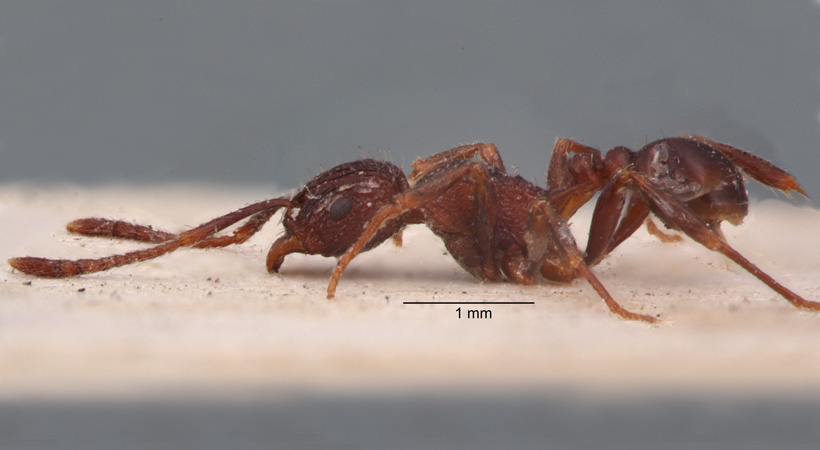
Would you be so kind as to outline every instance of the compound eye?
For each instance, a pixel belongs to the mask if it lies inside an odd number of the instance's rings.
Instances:
[[[349,197],[338,197],[330,206],[328,210],[329,214],[332,219],[337,220],[344,218],[350,211],[352,206],[352,199]]]

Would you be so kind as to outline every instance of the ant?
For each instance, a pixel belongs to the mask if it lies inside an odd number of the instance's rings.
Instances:
[[[240,244],[254,234],[281,208],[287,209],[282,222],[286,233],[273,244],[267,256],[267,271],[276,273],[289,253],[318,254],[339,259],[326,292],[332,299],[342,274],[353,258],[392,237],[399,245],[404,225],[424,223],[441,238],[450,254],[465,270],[480,280],[498,281],[506,279],[523,284],[533,284],[538,274],[548,280],[564,282],[585,277],[612,312],[625,319],[656,323],[657,317],[631,312],[617,303],[590,269],[635,231],[652,211],[668,228],[679,229],[698,242],[733,259],[796,306],[820,311],[820,303],[806,300],[776,282],[728,245],[718,227],[722,220],[738,224],[749,210],[741,169],[762,183],[786,191],[805,193],[792,176],[760,158],[730,146],[699,137],[660,139],[635,152],[619,146],[605,154],[567,139],[557,140],[548,171],[548,190],[508,172],[495,145],[479,143],[462,146],[414,162],[409,177],[390,162],[368,159],[342,164],[318,175],[294,195],[257,202],[177,235],[126,222],[93,217],[68,223],[68,231],[84,235],[113,237],[158,243],[152,248],[97,259],[57,260],[29,257],[10,259],[9,263],[22,272],[43,277],[63,277],[91,273],[159,256],[184,246],[207,248]],[[585,255],[580,252],[566,221],[599,191]],[[214,234],[248,217],[247,222],[229,235]]]

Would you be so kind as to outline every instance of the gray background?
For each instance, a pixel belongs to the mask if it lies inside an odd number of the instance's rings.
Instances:
[[[183,181],[270,184],[289,189],[335,164],[368,155],[384,156],[407,169],[413,159],[471,141],[495,141],[509,166],[518,166],[523,175],[541,183],[555,138],[572,137],[605,150],[617,144],[638,147],[649,140],[682,133],[702,133],[766,157],[797,175],[812,197],[820,197],[818,150],[820,146],[820,3],[809,1],[756,1],[480,2],[474,0],[441,2],[308,1],[303,2],[171,1],[0,2],[0,182],[27,180],[83,183]]]
[[[284,188],[296,187],[321,169],[368,154],[383,155],[407,168],[412,159],[480,139],[498,143],[507,162],[541,183],[554,138],[565,135],[604,149],[616,145],[636,146],[664,135],[700,132],[764,156],[795,173],[813,197],[820,198],[818,151],[820,147],[820,5],[810,1],[755,1],[481,2],[473,1],[424,2],[306,1],[287,4],[237,1],[159,2],[144,1],[56,2],[0,2],[0,183],[23,181],[69,182],[86,184],[171,182],[272,183]],[[429,448],[538,448],[547,443],[574,449],[576,440],[610,447],[680,448],[682,441],[703,448],[743,448],[762,443],[762,447],[814,448],[819,404],[742,404],[728,407],[708,402],[606,403],[562,399],[560,395],[521,404],[497,399],[397,409],[390,403],[298,401],[284,406],[230,405],[222,409],[198,405],[134,411],[131,406],[42,404],[3,407],[0,440],[12,448],[47,446],[54,448],[143,448],[145,443],[192,443],[191,448],[226,448],[222,443],[287,441],[294,448],[334,448],[340,443],[357,448],[415,448],[420,435]],[[606,435],[590,439],[590,429]]]

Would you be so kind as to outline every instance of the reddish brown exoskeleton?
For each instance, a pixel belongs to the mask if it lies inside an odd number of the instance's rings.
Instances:
[[[762,183],[780,190],[806,194],[793,177],[765,160],[733,147],[701,137],[660,139],[635,152],[619,146],[602,157],[599,151],[566,139],[557,141],[548,172],[548,190],[544,190],[519,177],[506,174],[494,146],[477,143],[485,162],[467,161],[469,146],[416,162],[410,178],[412,187],[380,211],[357,242],[339,261],[328,290],[331,297],[345,267],[382,224],[403,214],[415,221],[424,222],[443,239],[452,256],[467,270],[479,279],[494,280],[505,278],[524,284],[532,283],[537,273],[552,281],[568,281],[578,277],[586,278],[615,313],[625,318],[653,322],[656,318],[627,311],[615,302],[589,269],[628,237],[653,213],[670,228],[678,229],[708,248],[722,253],[746,269],[797,307],[820,311],[820,303],[807,300],[778,283],[731,247],[720,232],[720,223],[725,220],[738,225],[748,212],[748,200],[741,170]],[[601,194],[594,211],[586,254],[581,257],[565,221],[600,190]]]
[[[720,228],[722,220],[738,226],[748,213],[748,199],[743,173],[763,184],[785,192],[793,191],[808,196],[793,176],[763,159],[735,147],[700,136],[663,138],[647,144],[637,152],[624,147],[615,147],[602,157],[600,151],[567,139],[561,139],[556,144],[550,164],[547,180],[551,190],[567,189],[576,186],[596,186],[595,190],[586,191],[587,196],[600,189],[600,195],[594,209],[584,260],[592,267],[631,235],[646,221],[649,231],[664,240],[669,239],[647,220],[651,212],[669,228],[681,231],[695,241],[714,251],[720,252],[754,275],[797,307],[820,311],[820,303],[806,300],[779,283],[752,263],[728,244]],[[585,202],[591,197],[576,199]]]
[[[577,184],[558,191],[549,192],[519,176],[507,174],[502,159],[494,145],[481,143],[458,147],[425,159],[419,159],[413,164],[414,170],[409,176],[410,189],[397,195],[374,216],[356,242],[339,260],[328,287],[328,298],[333,297],[340,277],[349,263],[384,226],[399,217],[404,217],[405,223],[424,223],[442,239],[449,253],[464,269],[479,279],[494,281],[506,279],[522,284],[532,284],[539,274],[547,279],[564,281],[579,277],[586,278],[613,313],[627,319],[654,322],[657,318],[628,311],[616,302],[585,263],[565,220],[594,192],[595,187],[589,184]]]
[[[745,191],[735,165],[703,156],[697,140],[689,140],[696,150],[673,152],[672,158],[687,157],[692,160],[672,166],[666,172],[674,181],[687,178],[689,171],[700,175],[701,193],[715,193],[688,198],[658,170],[661,157],[652,157],[649,166],[641,166],[643,151],[635,153],[620,149],[602,158],[600,152],[562,139],[556,146],[549,172],[550,190],[543,189],[516,175],[508,175],[496,147],[491,144],[464,145],[413,163],[414,170],[407,179],[397,167],[384,161],[364,160],[340,165],[318,176],[291,198],[283,197],[256,203],[177,235],[142,226],[105,219],[82,219],[69,225],[69,231],[163,243],[149,249],[95,260],[50,260],[39,258],[13,258],[10,263],[21,271],[39,276],[58,277],[88,273],[159,256],[182,246],[213,247],[241,243],[258,230],[279,208],[287,208],[284,221],[285,235],[274,243],[267,257],[268,271],[277,272],[287,254],[294,252],[340,257],[328,287],[328,298],[332,298],[344,269],[356,255],[399,233],[405,224],[424,223],[442,239],[451,255],[463,268],[480,280],[508,280],[531,285],[539,274],[548,280],[565,281],[585,277],[613,312],[626,319],[654,322],[656,317],[630,312],[615,301],[589,268],[635,229],[611,224],[607,214],[622,214],[619,196],[631,191],[646,197],[641,218],[637,206],[624,209],[626,217],[640,225],[651,208],[666,224],[674,223],[688,234],[713,236],[724,244],[706,243],[730,256],[747,268],[754,267],[722,241],[717,226],[718,221],[745,214],[745,206],[733,209],[720,199]],[[603,188],[602,198],[596,211],[591,236],[608,241],[585,257],[578,249],[565,220]],[[755,268],[755,274],[797,306],[820,310],[820,303],[805,300],[785,289]],[[213,236],[217,232],[249,216],[248,221],[229,236]],[[732,188],[727,188],[722,173],[730,174]],[[676,222],[678,216],[686,218],[681,225]],[[748,159],[760,159],[744,153]]]

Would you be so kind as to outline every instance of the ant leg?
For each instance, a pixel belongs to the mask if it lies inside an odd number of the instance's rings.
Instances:
[[[623,177],[616,177],[601,192],[593,213],[587,245],[585,251],[585,263],[591,266],[595,265],[637,230],[649,215],[649,207],[629,181]]]
[[[782,296],[796,307],[820,311],[820,302],[806,300],[779,283],[752,263],[728,244],[723,237],[709,226],[680,200],[657,186],[644,175],[635,172],[631,172],[627,174],[644,195],[652,210],[663,222],[680,230],[699,243],[709,249],[723,254],[738,264]]]
[[[365,246],[387,222],[412,210],[417,209],[448,194],[452,187],[458,183],[466,180],[473,183],[473,189],[475,190],[476,214],[487,220],[479,220],[474,231],[482,260],[482,276],[486,279],[494,279],[497,268],[494,256],[494,235],[496,215],[496,202],[495,195],[489,180],[489,173],[484,165],[478,162],[462,166],[440,176],[429,179],[394,197],[393,202],[378,210],[356,242],[341,256],[333,273],[327,290],[329,299],[334,297],[336,288],[341,276],[348,265],[362,250]]]
[[[491,166],[506,172],[506,170],[499,152],[496,146],[491,143],[476,143],[457,147],[431,156],[423,159],[419,157],[412,165],[414,170],[408,177],[409,182],[414,183],[435,169],[455,160],[467,160],[473,158],[476,153],[487,163]]]
[[[275,198],[250,205],[207,222],[197,227],[184,232],[174,239],[146,249],[96,259],[58,260],[34,257],[13,258],[8,261],[11,266],[25,273],[42,277],[56,278],[73,276],[101,271],[136,262],[152,259],[175,250],[180,247],[195,245],[216,233],[245,218],[259,213],[290,206],[290,200],[285,198]]]
[[[658,322],[657,318],[647,315],[640,314],[629,311],[616,302],[586,264],[568,227],[566,222],[552,207],[548,201],[540,200],[533,206],[529,223],[529,236],[537,236],[543,241],[534,246],[542,245],[542,252],[548,249],[546,242],[551,241],[556,245],[552,248],[558,251],[563,267],[570,270],[575,274],[586,279],[599,295],[612,312],[625,319],[642,321],[650,323]]]
[[[661,242],[668,243],[674,243],[682,241],[682,236],[675,234],[670,234],[666,232],[661,230],[655,222],[650,216],[645,220],[646,227],[649,234],[658,238]],[[716,231],[720,230],[718,228]]]
[[[572,185],[566,188],[558,190],[552,190],[548,192],[549,201],[553,207],[560,215],[566,219],[574,215],[577,210],[584,205],[600,190],[600,186],[598,182],[585,182]]]
[[[563,282],[569,282],[577,277],[574,271],[559,254],[554,242],[549,242],[550,233],[546,232],[538,233],[532,233],[534,229],[547,230],[536,224],[534,215],[530,214],[528,232],[525,236],[527,244],[527,257],[529,264],[523,264],[514,257],[506,255],[502,264],[508,277],[520,284],[530,284],[534,281],[534,277],[537,267],[540,261],[542,277],[552,281]],[[589,182],[574,185],[565,189],[547,192],[546,196],[551,207],[565,220],[572,216],[577,209],[599,190],[597,183]],[[576,204],[577,200],[583,203]]]
[[[392,242],[395,247],[401,248],[403,245],[403,235],[404,229],[400,229],[392,238]]]
[[[688,136],[692,139],[704,143],[726,155],[733,163],[753,178],[764,185],[769,186],[784,192],[791,198],[790,191],[795,191],[808,198],[807,194],[798,182],[795,177],[761,157],[752,154],[727,144],[721,143],[702,136]]]

